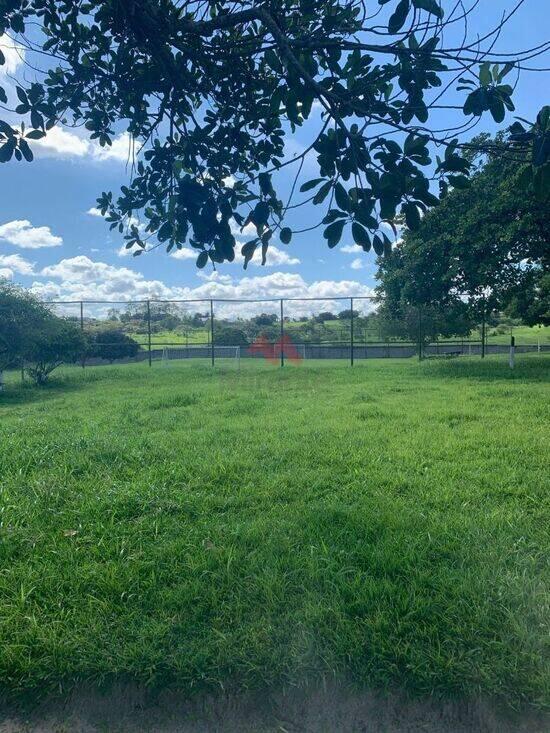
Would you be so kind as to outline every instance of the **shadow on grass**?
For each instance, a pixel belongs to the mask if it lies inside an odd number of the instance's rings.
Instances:
[[[122,381],[126,383],[138,383],[151,374],[144,363],[137,364],[118,364],[95,366],[90,366],[83,369],[79,366],[70,364],[62,366],[51,375],[45,385],[37,386],[28,378],[22,383],[18,372],[9,372],[4,391],[0,393],[0,407],[31,403],[85,389],[89,385],[99,381]]]
[[[41,401],[63,395],[81,389],[85,384],[85,380],[76,380],[68,378],[64,376],[56,377],[52,377],[44,386],[37,386],[29,381],[16,383],[12,382],[8,382],[5,386],[4,391],[0,393],[0,408],[7,406],[16,406]]]

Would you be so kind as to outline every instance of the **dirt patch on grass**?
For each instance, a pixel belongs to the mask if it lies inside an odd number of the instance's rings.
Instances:
[[[31,711],[4,705],[0,706],[0,733],[184,733],[418,733],[547,733],[550,729],[550,717],[532,709],[514,712],[485,701],[439,701],[434,699],[412,700],[404,695],[362,692],[340,685],[295,688],[279,692],[195,697],[191,701],[176,692],[152,693],[129,685],[117,686],[102,692],[92,689],[79,689],[63,700],[48,700]]]

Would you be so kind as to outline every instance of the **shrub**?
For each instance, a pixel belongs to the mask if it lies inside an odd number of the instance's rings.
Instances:
[[[31,338],[24,349],[23,358],[27,364],[26,372],[37,385],[42,385],[46,383],[51,372],[65,362],[74,362],[85,354],[86,348],[86,339],[79,327],[50,313],[33,332]]]
[[[225,327],[215,328],[214,337],[214,341],[216,345],[241,346],[245,346],[249,345],[249,341],[245,333],[240,328]]]
[[[39,301],[32,293],[5,281],[0,281],[0,391],[3,385],[2,374],[4,369],[20,365],[26,352],[29,348],[36,332],[40,330],[45,322],[54,317],[44,304]]]
[[[136,356],[140,348],[140,344],[122,331],[118,329],[107,329],[92,333],[88,340],[87,355],[93,357],[99,358],[107,360],[111,363],[118,359],[131,358]]]

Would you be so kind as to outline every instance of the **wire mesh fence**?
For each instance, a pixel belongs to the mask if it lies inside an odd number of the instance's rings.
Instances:
[[[489,354],[507,354],[515,330],[516,352],[550,351],[548,329],[538,335],[535,329],[504,322],[501,315],[481,313],[477,318],[464,310],[410,306],[390,315],[379,298],[362,296],[357,297],[297,298],[239,300],[213,299],[168,301],[155,299],[135,301],[53,301],[46,304],[55,315],[75,324],[85,335],[85,346],[75,364],[82,366],[135,362],[170,364],[177,361],[193,359],[212,365],[221,363],[238,367],[244,359],[260,359],[275,366],[312,361],[327,363],[334,361],[352,364],[369,359],[390,358],[449,358],[457,356],[483,357]]]

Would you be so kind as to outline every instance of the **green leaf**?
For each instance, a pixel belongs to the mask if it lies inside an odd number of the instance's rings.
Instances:
[[[389,19],[388,30],[390,34],[394,34],[398,33],[405,23],[410,9],[410,4],[409,0],[400,0],[395,11]]]
[[[375,235],[373,239],[373,248],[376,254],[379,256],[383,255],[384,251],[384,243],[382,239],[377,235]]]
[[[514,69],[515,65],[514,63],[507,63],[499,73],[498,71],[498,75],[497,79],[499,83],[501,82],[504,77]]]
[[[444,12],[443,10],[435,0],[413,0],[413,4],[416,8],[425,10],[439,18],[443,18]]]
[[[370,237],[366,229],[362,225],[357,222],[353,222],[352,227],[352,235],[355,243],[365,248],[366,247],[370,248]]]
[[[329,225],[324,231],[323,235],[327,242],[329,248],[333,248],[340,242],[345,224],[345,220],[338,220]]]
[[[259,201],[253,212],[252,216],[252,220],[256,226],[263,226],[267,225],[270,212],[270,208],[268,203],[263,201]]]
[[[495,122],[500,123],[504,120],[505,116],[505,108],[504,104],[500,98],[493,96],[490,101],[490,112]]]
[[[318,191],[313,200],[313,204],[318,204],[322,203],[332,188],[332,181],[327,181]]]
[[[36,129],[38,130],[32,130],[28,133],[26,135],[26,139],[37,140],[42,139],[47,134],[43,131],[41,130]]]
[[[258,179],[259,186],[262,193],[267,196],[273,193],[273,188],[271,182],[271,175],[265,172],[259,174]]]
[[[306,192],[313,189],[314,188],[320,183],[324,181],[324,179],[322,178],[316,178],[318,179],[313,179],[303,184],[300,188],[300,192]]]
[[[34,156],[28,144],[24,139],[19,139],[19,148],[23,156],[27,162],[33,162]]]
[[[15,149],[15,142],[11,139],[0,147],[0,163],[4,163],[9,161],[12,157]]]
[[[420,215],[418,208],[413,202],[408,202],[402,205],[402,212],[404,213],[406,222],[409,229],[414,231],[419,228],[421,222]]]
[[[265,61],[270,68],[275,72],[280,73],[282,69],[281,63],[276,53],[273,49],[268,49],[265,53],[264,57]]]
[[[288,244],[291,242],[292,236],[292,230],[288,227],[284,227],[280,232],[280,236],[279,234],[280,239],[283,244]]]
[[[16,88],[16,92],[19,99],[24,105],[28,105],[28,100],[26,92],[21,87],[17,86]]]
[[[467,189],[470,185],[470,181],[467,176],[461,175],[456,176],[449,176],[449,181],[454,188],[459,189]]]
[[[490,85],[492,81],[492,74],[490,64],[489,62],[485,62],[480,66],[479,75],[479,79],[482,86],[486,87]]]
[[[206,265],[208,261],[208,252],[206,251],[202,251],[198,256],[196,261],[196,265],[199,269],[203,269]]]
[[[256,250],[258,243],[258,239],[250,241],[244,244],[241,250],[241,254],[243,255],[244,259],[244,269],[247,269],[248,263],[252,258]]]
[[[7,123],[4,121],[0,120],[0,133],[12,139],[15,135],[13,128]]]
[[[349,212],[351,207],[351,201],[349,195],[341,183],[337,182],[335,186],[335,199],[337,204],[340,209]]]

